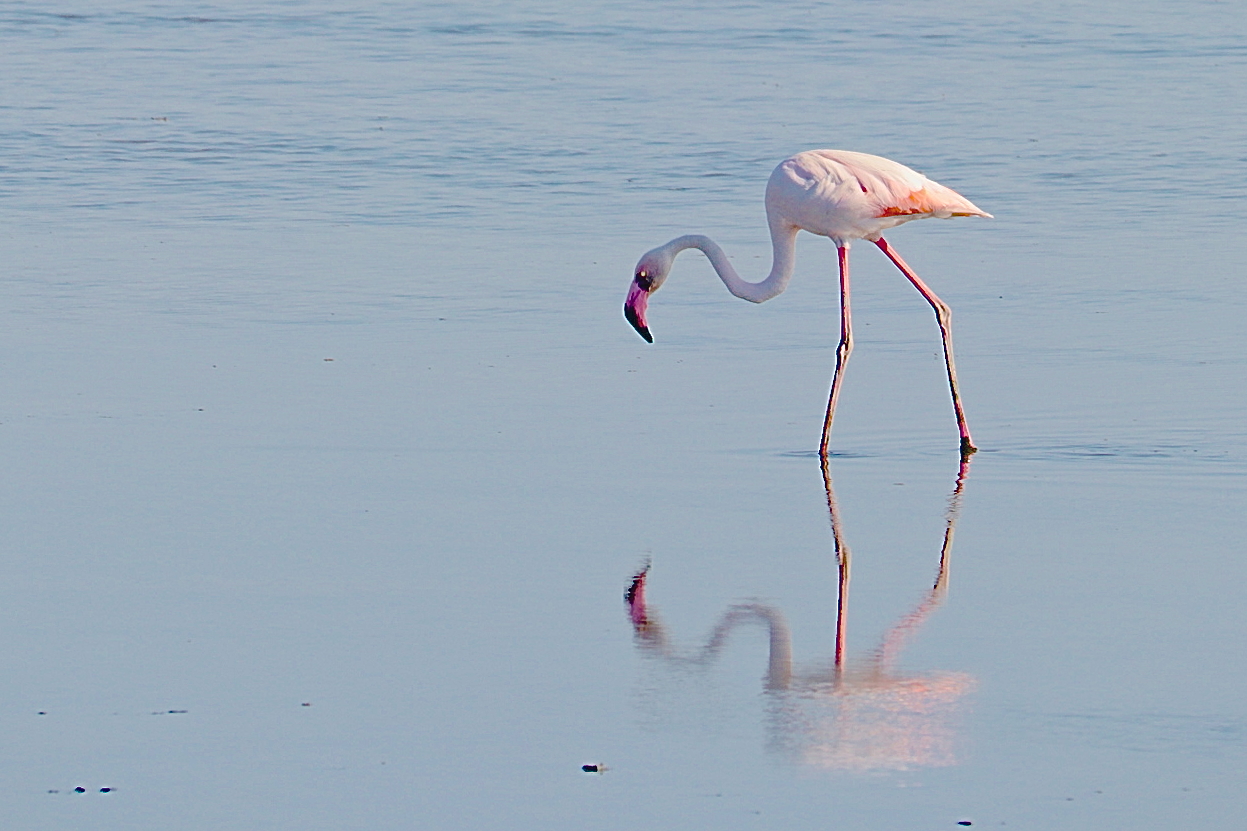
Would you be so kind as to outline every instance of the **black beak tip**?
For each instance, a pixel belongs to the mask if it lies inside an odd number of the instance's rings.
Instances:
[[[644,340],[648,343],[653,343],[653,338],[647,326],[641,323],[636,314],[632,308],[625,306],[624,312],[627,320]]]

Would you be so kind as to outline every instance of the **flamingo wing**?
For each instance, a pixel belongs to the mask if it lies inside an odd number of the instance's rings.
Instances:
[[[815,150],[798,154],[782,163],[772,176],[767,195],[768,206],[798,227],[842,241],[859,238],[874,239],[885,230],[910,220],[929,217],[990,216],[956,192],[899,163],[874,155],[838,150]]]

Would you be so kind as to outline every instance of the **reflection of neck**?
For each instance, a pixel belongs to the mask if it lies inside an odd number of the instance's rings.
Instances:
[[[787,689],[791,683],[792,667],[791,632],[781,611],[773,607],[757,603],[737,605],[729,608],[712,634],[706,648],[707,653],[716,654],[734,627],[740,623],[756,620],[767,623],[769,635],[769,653],[767,683],[768,689]]]
[[[713,630],[705,646],[692,655],[682,656],[676,653],[656,612],[645,603],[645,588],[648,572],[648,565],[635,576],[625,596],[638,641],[647,648],[657,651],[666,659],[693,665],[706,665],[716,660],[733,630],[743,623],[760,622],[767,625],[769,634],[768,689],[785,689],[789,687],[792,675],[791,633],[783,614],[778,608],[758,603],[737,604],[729,607]]]

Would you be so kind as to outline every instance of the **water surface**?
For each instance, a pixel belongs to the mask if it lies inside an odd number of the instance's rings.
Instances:
[[[730,828],[1179,827],[1229,827],[1242,815],[1246,729],[1242,543],[1246,455],[1239,198],[1247,159],[1244,24],[1233,5],[991,3],[739,4],[199,4],[15,4],[0,8],[0,439],[5,449],[0,727],[10,749],[0,767],[7,816],[23,828]],[[835,146],[892,156],[963,192],[996,220],[912,223],[889,238],[954,310],[962,392],[980,450],[966,474],[942,592],[880,671],[878,647],[933,594],[959,464],[931,311],[874,250],[854,248],[856,346],[838,413],[831,464],[843,543],[853,552],[844,662],[886,693],[883,719],[853,721],[849,697],[834,697],[838,569],[816,447],[837,330],[833,246],[806,235],[789,292],[756,308],[728,296],[705,263],[686,253],[650,310],[656,345],[642,344],[619,315],[632,265],[641,252],[682,232],[711,233],[752,280],[770,265],[761,198],[769,169],[788,153]],[[666,631],[666,654],[636,636],[622,593],[648,561],[648,599]],[[712,660],[693,661],[727,609],[769,609],[733,629]],[[794,681],[777,691],[766,618],[786,626]]]

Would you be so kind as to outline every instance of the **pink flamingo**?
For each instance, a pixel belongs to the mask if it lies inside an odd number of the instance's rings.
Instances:
[[[816,150],[799,153],[777,165],[768,182],[765,201],[773,248],[773,263],[769,276],[756,284],[741,279],[720,246],[703,235],[684,235],[646,253],[638,263],[624,309],[625,317],[647,342],[654,342],[646,320],[648,297],[664,283],[677,253],[695,247],[705,254],[731,294],[758,304],[785,291],[795,265],[795,239],[799,229],[830,238],[838,248],[841,303],[841,334],[820,447],[820,457],[826,462],[829,437],[842,374],[852,348],[848,254],[851,240],[864,239],[876,244],[895,264],[934,309],[941,332],[948,377],[964,457],[975,452],[962,407],[954,365],[950,308],[928,287],[882,237],[883,231],[912,220],[931,217],[990,216],[961,195],[894,161],[867,154],[837,150]]]

